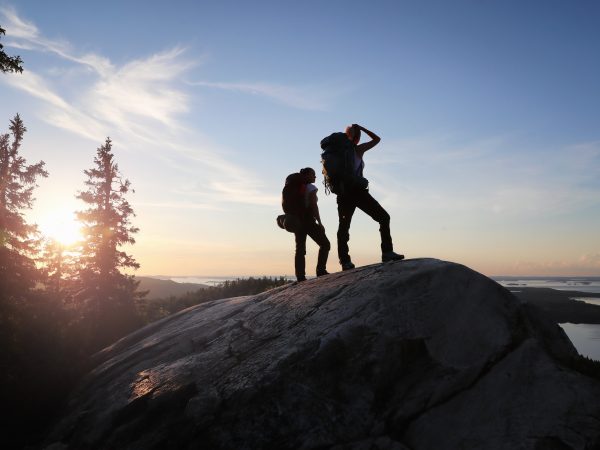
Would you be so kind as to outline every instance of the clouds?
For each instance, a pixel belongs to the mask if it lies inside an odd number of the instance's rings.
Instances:
[[[189,82],[189,85],[245,93],[245,94],[263,96],[277,102],[294,108],[307,110],[324,111],[329,109],[334,99],[339,97],[350,91],[350,87],[338,86],[317,86],[297,87],[289,86],[273,83],[250,83],[246,82],[234,83],[199,81]]]
[[[184,51],[181,47],[152,55],[148,58],[135,60],[103,76],[89,88],[83,99],[85,109],[92,117],[116,127],[138,139],[154,140],[158,137],[154,131],[157,125],[162,127],[161,131],[168,131],[174,134],[182,130],[179,120],[180,115],[188,111],[188,95],[175,84],[177,80],[193,63],[182,58]]]
[[[7,44],[13,47],[28,50],[35,50],[52,53],[60,57],[73,62],[81,64],[98,73],[105,74],[109,73],[112,69],[112,65],[108,59],[98,55],[92,54],[76,55],[68,42],[44,37],[35,24],[24,19],[19,16],[14,8],[9,6],[2,6],[0,9],[5,26],[10,35],[11,40]]]
[[[110,135],[117,144],[161,160],[172,172],[179,171],[190,176],[202,174],[202,184],[187,190],[169,187],[176,194],[184,198],[170,204],[183,207],[197,201],[209,202],[202,207],[211,208],[224,203],[272,204],[276,197],[264,191],[264,185],[251,169],[233,163],[235,150],[224,148],[200,130],[186,125],[193,113],[192,101],[202,93],[202,89],[215,89],[253,95],[272,100],[287,107],[311,111],[328,109],[338,96],[348,90],[342,86],[321,86],[313,84],[299,87],[276,83],[253,82],[233,83],[198,81],[189,83],[190,73],[200,66],[201,61],[192,56],[182,45],[117,64],[102,54],[81,52],[71,42],[48,37],[32,22],[20,17],[13,7],[1,7],[0,17],[10,39],[7,45],[44,55],[51,62],[36,70],[35,64],[29,64],[22,77],[3,77],[0,81],[40,101],[42,106],[38,111],[39,117],[51,125],[81,136],[98,144]]]
[[[5,82],[43,101],[46,107],[42,116],[48,123],[65,129],[95,141],[100,141],[107,135],[119,130],[127,140],[133,139],[151,141],[157,137],[157,125],[161,126],[160,132],[174,133],[182,129],[178,124],[178,115],[187,111],[187,95],[173,86],[173,81],[185,68],[185,63],[178,60],[181,50],[175,49],[154,55],[148,58],[132,61],[121,68],[106,70],[110,65],[101,64],[101,70],[95,70],[94,82],[86,84],[86,80],[74,80],[75,89],[71,86],[64,86],[58,77],[45,77],[30,69],[24,72],[23,77],[6,77]],[[88,65],[82,58],[66,58],[78,64]],[[86,61],[102,59],[93,55],[87,55]]]
[[[600,144],[596,142],[581,143],[564,147],[558,146],[541,149],[532,146],[528,148],[512,136],[497,136],[485,139],[466,140],[447,135],[439,135],[388,142],[380,155],[367,156],[368,176],[374,173],[373,180],[382,183],[380,190],[384,193],[389,192],[389,200],[417,211],[442,211],[457,214],[477,215],[486,214],[517,218],[562,214],[591,207],[599,203],[598,184],[600,165]],[[399,172],[393,175],[384,169],[394,164]]]
[[[43,115],[48,122],[96,141],[119,128],[128,138],[137,139],[154,136],[156,121],[167,130],[178,131],[178,115],[186,112],[188,97],[177,85],[178,78],[194,63],[183,58],[184,49],[179,47],[128,62],[121,67],[115,67],[108,58],[94,53],[80,54],[70,43],[45,37],[34,24],[19,17],[13,8],[3,6],[0,10],[11,39],[8,45],[43,53],[54,57],[55,69],[44,76],[30,68],[20,77],[7,77],[5,82],[45,102],[48,108]],[[60,78],[70,65],[84,70],[93,77],[71,77],[68,84]],[[60,66],[64,70],[55,70]]]
[[[179,170],[196,176],[204,172],[202,189],[209,191],[201,200],[209,203],[200,206],[191,202],[199,200],[192,190],[178,195],[188,197],[182,201],[162,203],[185,209],[215,209],[214,204],[237,202],[264,205],[272,200],[272,196],[262,193],[260,183],[247,181],[257,178],[248,169],[239,167],[220,156],[225,151],[201,133],[185,126],[185,116],[190,110],[191,89],[183,80],[183,76],[191,69],[198,65],[198,61],[188,57],[184,48],[180,46],[130,61],[118,67],[104,56],[92,53],[80,54],[70,43],[45,37],[33,23],[19,17],[14,8],[4,7],[0,9],[3,24],[9,32],[12,47],[43,53],[53,58],[54,68],[37,73],[30,65],[20,77],[3,77],[0,81],[41,101],[40,117],[49,124],[99,143],[108,135],[128,148],[148,153],[161,160],[173,171]]]
[[[70,105],[51,89],[43,78],[32,72],[25,71],[18,77],[6,77],[5,82],[14,87],[24,91],[30,95],[36,97],[53,106],[59,109],[64,110],[68,109]]]
[[[3,22],[5,27],[10,30],[10,34],[12,37],[24,39],[28,41],[36,41],[39,35],[37,27],[32,23],[22,19],[18,16],[14,8],[7,6],[0,7],[0,12],[3,17]]]

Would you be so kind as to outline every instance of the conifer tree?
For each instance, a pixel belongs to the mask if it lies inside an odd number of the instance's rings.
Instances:
[[[74,279],[75,260],[71,246],[66,246],[60,242],[51,238],[47,238],[44,242],[41,260],[44,266],[46,290],[54,294],[65,302],[71,290],[70,287]]]
[[[24,211],[32,207],[33,193],[37,178],[47,176],[43,161],[30,166],[19,153],[26,129],[18,113],[10,123],[10,133],[0,135],[0,368],[0,397],[10,410],[11,403],[6,401],[19,382],[23,367],[19,362],[26,352],[26,330],[24,330],[27,319],[38,313],[33,289],[37,281],[41,279],[41,273],[37,270],[33,258],[37,251],[37,227],[26,222],[23,215]]]
[[[36,268],[33,258],[37,253],[40,241],[38,237],[36,225],[27,223],[23,215],[24,210],[31,209],[34,200],[33,193],[37,178],[47,176],[43,160],[30,166],[19,153],[26,129],[18,113],[10,123],[10,134],[4,134],[0,136],[0,285],[5,297],[25,294],[27,290],[34,286],[39,277],[39,272]],[[10,138],[12,133],[12,143]]]
[[[107,138],[104,144],[97,149],[93,168],[83,171],[87,177],[85,184],[87,189],[76,196],[86,204],[87,209],[78,212],[77,216],[82,224],[82,233],[84,238],[79,259],[79,274],[80,290],[77,297],[83,304],[84,314],[90,319],[95,342],[90,345],[104,345],[132,330],[136,324],[135,301],[142,296],[135,291],[139,283],[132,276],[121,273],[119,269],[136,269],[140,267],[133,257],[120,249],[123,245],[136,243],[133,235],[140,230],[131,224],[131,218],[135,216],[133,209],[125,197],[130,190],[130,181],[123,178],[114,159],[111,139]]]

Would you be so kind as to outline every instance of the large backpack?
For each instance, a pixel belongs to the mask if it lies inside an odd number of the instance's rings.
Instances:
[[[276,222],[279,227],[290,232],[295,232],[299,230],[301,225],[301,218],[306,214],[308,210],[305,204],[306,183],[303,175],[299,173],[293,173],[286,178],[285,185],[282,191],[282,207],[285,214],[277,217]]]
[[[336,132],[324,138],[321,142],[321,147],[323,151],[321,155],[321,160],[323,169],[325,192],[327,193],[342,194],[354,184],[356,176],[354,169],[354,146],[345,133],[341,132]]]
[[[285,185],[282,191],[282,205],[283,211],[287,214],[293,214],[299,216],[303,216],[307,210],[305,203],[306,184],[304,176],[299,173],[292,173],[286,178]]]

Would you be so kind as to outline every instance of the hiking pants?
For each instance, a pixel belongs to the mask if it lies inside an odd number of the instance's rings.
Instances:
[[[353,215],[357,207],[368,215],[380,225],[381,243],[381,252],[393,251],[393,246],[390,231],[390,216],[384,209],[370,194],[367,190],[352,191],[337,196],[339,224],[337,235],[338,255],[341,264],[350,260],[348,242],[350,238],[349,231]]]
[[[296,246],[295,253],[295,271],[297,279],[301,279],[305,278],[305,265],[306,243],[307,236],[310,236],[319,247],[318,258],[316,270],[317,274],[325,271],[330,247],[330,243],[323,229],[313,220],[303,220],[301,229],[294,233]]]

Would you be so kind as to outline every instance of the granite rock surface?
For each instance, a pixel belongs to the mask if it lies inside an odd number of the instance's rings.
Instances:
[[[47,449],[82,449],[258,449],[521,449],[598,448],[600,441],[600,382],[570,369],[566,361],[578,354],[559,326],[533,315],[527,306],[494,281],[466,267],[434,259],[416,259],[364,267],[274,289],[259,295],[218,300],[196,306],[140,329],[96,355],[97,365],[71,397],[67,412],[50,435]]]

